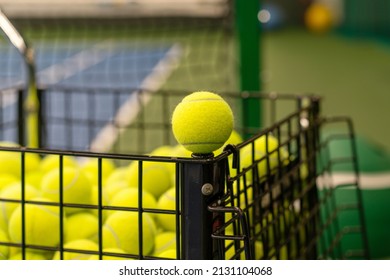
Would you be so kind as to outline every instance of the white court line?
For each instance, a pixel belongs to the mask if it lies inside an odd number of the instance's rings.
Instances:
[[[36,73],[38,80],[43,81],[42,84],[52,85],[60,82],[99,63],[110,57],[114,52],[110,47],[108,51],[106,47],[112,42],[108,41],[105,41],[92,46],[91,48],[84,50],[64,59],[60,62],[52,65],[46,68],[41,70]],[[2,107],[14,104],[17,100],[14,89],[8,89],[6,90],[0,90],[4,97]],[[15,85],[23,85],[23,80],[21,80],[17,82],[16,81]]]
[[[390,172],[374,172],[370,173],[360,172],[358,179],[359,183],[361,189],[366,190],[371,190],[390,189]],[[356,180],[356,176],[354,173],[342,172],[335,172],[331,174],[326,173],[322,175],[317,178],[317,185],[320,190],[324,188],[336,187],[342,185],[346,185],[350,184],[352,188],[357,188],[353,185]],[[348,189],[348,186],[344,187]]]
[[[139,86],[138,88],[147,90],[140,95],[135,91],[131,93],[128,99],[119,109],[113,121],[109,123],[104,127],[103,127],[92,142],[91,145],[90,150],[94,152],[106,152],[110,150],[123,130],[118,128],[130,125],[137,116],[140,111],[150,100],[153,93],[159,89],[178,65],[182,52],[181,47],[175,43],[153,69],[149,75],[145,78]]]
[[[54,84],[58,83],[62,81],[99,63],[105,60],[109,57],[115,52],[110,48],[106,48],[110,43],[110,41],[105,41],[92,46],[92,47],[77,53],[69,57],[64,59],[60,62],[52,65],[38,72],[38,76],[41,81],[44,81],[44,84]]]

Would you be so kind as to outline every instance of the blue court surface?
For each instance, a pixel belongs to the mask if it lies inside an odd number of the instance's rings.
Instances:
[[[35,43],[37,78],[38,84],[48,89],[43,96],[42,103],[46,137],[45,147],[57,149],[89,150],[93,142],[96,146],[108,148],[106,143],[96,143],[108,137],[101,137],[102,130],[107,127],[108,122],[113,120],[117,117],[119,110],[123,111],[125,106],[128,110],[139,110],[138,105],[134,98],[134,90],[140,88],[158,90],[174,68],[180,55],[180,49],[177,45],[153,46],[145,44],[134,44],[107,41],[99,42],[78,43],[72,42],[60,44],[55,44],[49,42]],[[19,53],[15,50],[2,47],[0,51],[0,66],[2,70],[0,76],[1,88],[11,88],[26,81],[26,70]],[[2,102],[2,122],[15,118],[17,112],[16,102]],[[2,131],[1,140],[15,140],[16,128],[10,128]],[[61,90],[66,88],[72,88],[73,90]],[[88,89],[95,89],[94,94]],[[134,115],[133,111],[128,115]],[[130,118],[125,122],[131,122]]]

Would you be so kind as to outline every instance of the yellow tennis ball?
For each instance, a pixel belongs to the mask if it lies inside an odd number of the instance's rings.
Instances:
[[[25,158],[24,163],[25,161],[24,169],[25,167],[24,172],[26,173],[34,171],[39,169],[40,167],[40,165],[41,159],[39,155],[34,153],[25,153]],[[22,159],[20,159],[21,161],[19,162],[22,162]]]
[[[236,254],[236,250],[241,249],[239,248],[244,248],[244,242],[240,241],[239,240],[238,247],[237,249],[234,243],[233,245],[233,242],[235,241],[226,239],[225,242],[225,248],[228,248],[225,253],[225,260],[229,260],[233,258],[237,258]],[[263,244],[261,241],[257,240],[254,243],[254,258],[257,259],[261,259],[263,256],[264,252],[263,248]],[[233,231],[232,227],[228,227],[226,230],[226,235],[233,236]],[[245,253],[244,249],[239,256],[242,260],[246,259]],[[228,246],[231,244],[231,247]]]
[[[59,207],[46,205],[32,204],[25,204],[25,216],[24,220],[25,232],[25,238],[26,244],[30,244],[46,246],[57,246],[60,240],[60,226]],[[12,214],[9,221],[9,236],[12,241],[18,243],[22,243],[22,205],[19,205]],[[33,198],[32,200],[39,202],[39,201],[46,202],[54,202],[44,198]],[[66,227],[66,220],[64,216],[64,227]]]
[[[63,172],[62,184],[63,188],[63,203],[88,204],[92,204],[92,187],[90,181],[82,170],[71,167],[64,167]],[[42,196],[50,199],[54,201],[59,202],[60,194],[60,173],[58,169],[53,169],[46,174],[42,179],[42,187],[41,185]],[[84,210],[82,208],[66,207],[66,212],[70,214]]]
[[[132,188],[127,188],[120,191],[113,196],[109,203],[110,206],[115,206],[132,207],[136,208],[140,207],[138,200],[139,195],[138,189]],[[157,207],[157,202],[154,196],[149,193],[150,192],[144,191],[142,193],[142,207],[145,208],[156,209]]]
[[[175,187],[172,187],[162,195],[159,199],[157,203],[157,207],[158,209],[167,210],[175,210],[176,204],[175,198],[176,196],[176,191]],[[167,231],[176,231],[176,217],[174,214],[170,214],[166,213],[162,214],[158,213],[160,214],[156,214],[158,222],[161,228],[162,228]]]
[[[83,164],[80,167],[85,173],[90,180],[93,185],[98,185],[99,175],[99,163],[98,159],[95,158],[91,159],[93,158],[89,159]],[[108,159],[102,159],[101,164],[101,176],[102,184],[104,185],[106,181],[109,176],[115,169],[115,165],[112,160]]]
[[[155,240],[154,255],[158,255],[167,250],[171,249],[176,250],[176,233],[171,231],[165,231],[167,232],[162,232],[156,235]]]
[[[25,253],[25,260],[48,260],[48,259],[45,254],[41,254],[36,252],[28,251],[26,252]],[[18,252],[10,257],[9,260],[23,260],[23,257],[22,252]]]
[[[147,191],[157,198],[172,186],[172,176],[170,171],[166,164],[160,162],[148,161],[143,161],[142,172],[142,186],[143,190]],[[138,162],[135,161],[130,164],[128,169],[127,180],[131,187],[138,188],[139,182],[139,167]]]
[[[172,156],[172,155],[174,152],[174,147],[169,145],[163,145],[153,149],[150,153],[150,155],[161,156]]]
[[[279,161],[284,165],[288,163],[289,155],[287,149],[284,147],[280,147],[278,141],[274,136],[270,135],[266,136],[264,135],[257,139],[254,143],[254,147],[250,144],[247,145],[240,150],[240,169],[242,170],[245,168],[252,168],[247,173],[247,179],[251,180],[253,175],[253,170],[256,169],[261,179],[268,173],[268,166],[267,159],[269,163],[269,168],[270,174],[274,174],[279,166]],[[232,169],[233,175],[237,175],[234,169]],[[232,161],[232,158],[229,158],[230,162]],[[265,138],[268,137],[268,140]]]
[[[264,255],[264,250],[263,243],[260,241],[256,240],[254,246],[254,252],[255,250],[254,255],[255,259],[262,259]]]
[[[177,257],[177,251],[174,249],[171,249],[164,251],[157,255],[157,257],[161,258],[172,259],[176,259]]]
[[[124,181],[118,181],[106,185],[103,189],[104,195],[104,201],[106,201],[106,203],[109,203],[117,193],[125,189],[129,189],[130,188],[128,182]]]
[[[21,175],[22,161],[24,165],[24,173],[29,172],[38,168],[40,163],[40,158],[38,154],[32,153],[25,153],[23,162],[22,160],[22,153],[18,151],[0,151],[0,174],[11,174],[19,179]],[[4,141],[0,141],[0,146],[6,147],[10,147],[19,148],[20,146],[19,144],[12,142]]]
[[[327,6],[320,3],[314,3],[309,6],[305,12],[304,16],[304,20],[307,28],[311,31],[315,33],[321,34],[326,32],[330,30],[332,27],[334,23],[334,18],[331,11]]]
[[[10,251],[8,246],[2,245],[0,245],[0,260],[4,260],[8,259]],[[8,236],[5,231],[3,231],[0,227],[0,242],[9,242],[9,240]]]
[[[7,230],[8,228],[8,223],[11,216],[13,212],[22,202],[10,202],[2,201],[0,204],[0,229]],[[20,200],[22,199],[22,191],[21,182],[17,181],[10,184],[3,189],[0,193],[0,198]],[[28,200],[39,195],[39,191],[35,188],[29,184],[25,184],[24,188],[25,196],[25,200]]]
[[[139,254],[139,242],[140,244],[139,235],[139,216],[138,212],[122,211],[117,211],[108,217],[104,224],[103,231],[103,247],[106,248],[112,247],[119,248],[130,254]],[[154,245],[154,241],[156,233],[156,226],[151,216],[147,213],[142,213],[142,224],[143,250],[142,254],[147,255],[153,252]]]
[[[137,208],[139,207],[138,200],[138,189],[134,188],[125,187],[125,188],[118,190],[110,199],[106,201],[106,205],[110,206],[123,207],[128,207]],[[143,195],[142,208],[157,209],[157,202],[153,195],[146,191],[143,191],[142,197]],[[110,210],[103,211],[103,216],[104,220],[110,215],[116,211]],[[152,218],[154,214],[151,213]]]
[[[118,167],[111,172],[108,176],[105,182],[104,186],[107,187],[108,187],[118,182],[125,183],[128,185],[130,184],[126,181],[127,177],[128,167],[126,166],[121,166],[123,167]]]
[[[152,151],[150,154],[152,156],[158,156],[171,157],[175,157],[175,150],[173,146],[167,145],[162,145],[164,146],[160,146],[153,150]],[[159,164],[164,165],[167,169],[170,174],[171,178],[174,176],[175,172],[176,166],[174,162],[159,162]]]
[[[10,174],[18,178],[20,178],[21,174],[20,163],[20,158],[19,158],[17,153],[11,152],[5,152],[1,151],[0,154],[0,170],[1,174]]]
[[[5,173],[0,175],[0,192],[11,183],[20,181],[20,179],[15,176],[11,174],[7,174]]]
[[[41,181],[44,175],[45,174],[41,171],[39,170],[35,170],[33,171],[27,172],[25,175],[25,181],[26,183],[31,185],[35,187],[36,189],[40,190],[41,186]]]
[[[172,125],[173,133],[177,141],[188,150],[197,154],[208,154],[220,148],[226,141],[229,137],[232,131],[234,123],[233,113],[228,103],[220,96],[214,93],[205,91],[200,91],[188,95],[178,104],[174,110],[172,117]]]
[[[119,248],[105,248],[104,247],[103,252],[108,253],[121,254],[125,254],[127,253],[123,250]],[[132,259],[132,258],[117,256],[103,255],[102,258],[104,260],[119,260]],[[99,260],[99,255],[92,255],[92,256],[87,259],[89,260]]]
[[[225,146],[229,144],[234,145],[235,145],[239,144],[243,142],[243,138],[242,137],[237,131],[233,129],[233,130],[230,136],[226,141],[222,147],[218,149],[215,153],[217,155],[222,153]]]
[[[47,173],[53,169],[56,169],[58,173],[59,172],[60,162],[60,156],[58,155],[51,154],[47,155],[41,160],[40,165],[40,169],[43,173]],[[78,166],[78,162],[73,158],[75,157],[68,156],[64,156],[63,155],[62,160],[63,167],[70,167],[77,168]]]
[[[172,156],[187,158],[191,158],[192,153],[188,150],[183,147],[183,146],[179,144],[179,145],[174,146],[172,150],[173,153]]]
[[[73,240],[65,243],[64,245],[64,249],[72,249],[77,250],[92,251],[90,252],[63,252],[63,259],[66,260],[87,260],[92,256],[92,252],[98,252],[99,248],[98,244],[90,240],[86,239],[76,239],[78,240]],[[61,258],[61,254],[58,250],[54,255],[53,260],[58,260]]]
[[[99,222],[97,217],[91,213],[87,212],[78,212],[67,217],[67,224],[65,237],[65,241],[68,242],[73,240],[84,239],[89,239],[97,242],[98,236],[98,230]]]

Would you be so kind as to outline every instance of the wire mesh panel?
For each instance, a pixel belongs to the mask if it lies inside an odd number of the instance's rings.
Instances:
[[[200,1],[132,1],[128,3],[102,3],[91,1],[73,3],[68,1],[51,1],[47,3],[40,2],[35,3],[19,1],[5,3],[2,7],[17,28],[35,48],[39,84],[47,86],[60,85],[91,87],[142,88],[151,90],[160,88],[194,90],[200,88],[206,88],[214,90],[227,90],[236,88],[236,58],[234,48],[234,26],[232,2],[224,0]],[[22,65],[16,53],[16,57],[7,55],[2,59],[2,67],[5,73],[13,74],[11,85],[17,82],[24,81]]]
[[[258,94],[257,98],[264,99],[271,124],[258,132],[248,129],[254,135],[246,140],[228,140],[224,150],[215,151],[214,156],[192,156],[173,141],[169,119],[152,121],[143,115],[133,125],[120,127],[131,136],[136,130],[143,135],[140,139],[152,138],[148,131],[157,130],[154,143],[142,144],[141,148],[148,149],[148,153],[94,152],[63,148],[61,140],[54,149],[28,149],[15,146],[1,148],[2,160],[7,159],[13,176],[0,193],[2,207],[2,230],[8,238],[0,240],[0,246],[8,248],[8,257],[29,259],[33,258],[58,259],[104,259],[108,258],[143,259],[167,258],[180,259],[268,259],[367,258],[365,227],[357,177],[351,178],[350,182],[335,182],[331,177],[333,165],[340,163],[355,165],[356,157],[353,147],[353,131],[348,127],[337,134],[322,134],[324,127],[331,121],[322,119],[318,113],[319,100],[314,97],[306,97],[272,94]],[[161,92],[155,106],[160,106],[160,112],[172,111],[174,103],[187,93],[181,92],[169,94]],[[341,137],[352,147],[345,155],[328,156],[327,150],[332,141]],[[45,125],[60,123],[65,127],[74,123],[84,123],[78,118],[71,120],[72,113],[64,119],[42,114]],[[236,103],[247,95],[226,93],[224,97],[230,103],[238,119],[242,113]],[[86,117],[85,127],[92,131],[101,124]],[[84,111],[93,110],[96,103],[87,101]],[[134,150],[139,144],[137,137],[127,137],[128,143],[135,142]],[[62,96],[66,103],[72,100],[72,92]],[[246,130],[237,124],[236,131],[238,135]],[[90,91],[90,98],[97,99],[100,94]],[[354,196],[343,193],[339,194],[339,189],[353,192]],[[48,228],[53,229],[42,238],[42,233]],[[143,107],[145,115],[150,107]],[[65,138],[70,133],[65,129]]]
[[[357,157],[352,124],[348,117],[329,120],[317,119],[315,106],[310,109],[305,109],[290,116],[249,140],[238,145],[227,147],[233,153],[229,161],[231,168],[227,175],[227,189],[226,196],[210,205],[210,211],[225,214],[225,224],[213,233],[213,238],[219,242],[219,258],[241,259],[368,259],[368,246],[356,158]],[[347,165],[355,172],[347,178],[341,179],[332,177],[333,170],[340,164]],[[344,141],[348,149],[342,154],[329,154],[334,141]],[[327,127],[332,125],[339,129],[327,131]],[[307,116],[302,119],[302,113]]]

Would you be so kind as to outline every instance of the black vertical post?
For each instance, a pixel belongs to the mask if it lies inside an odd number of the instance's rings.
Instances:
[[[318,254],[317,247],[314,241],[318,236],[319,225],[321,217],[317,209],[319,209],[319,195],[316,183],[316,178],[318,173],[317,166],[317,157],[320,152],[320,122],[319,118],[320,112],[320,100],[316,97],[311,97],[308,113],[309,126],[306,134],[305,132],[306,140],[305,138],[306,145],[307,157],[311,159],[308,162],[308,173],[310,185],[313,181],[314,186],[310,186],[310,189],[308,193],[308,204],[312,217],[309,224],[306,225],[306,246],[310,248],[307,252],[306,258],[311,259],[318,259]],[[312,211],[316,211],[316,213],[312,213]]]
[[[21,146],[25,146],[26,141],[25,136],[25,132],[26,128],[25,125],[26,117],[24,105],[24,91],[22,90],[18,90],[17,94],[18,106],[17,113],[18,111],[18,121],[17,119],[18,127],[18,132],[17,138],[18,136],[18,142]]]
[[[181,205],[182,209],[181,221],[182,225],[182,258],[190,260],[210,259],[214,259],[214,250],[216,245],[211,236],[212,232],[216,229],[217,223],[213,213],[208,210],[208,205],[222,195],[224,188],[224,171],[219,169],[224,166],[222,162],[214,162],[212,156],[196,157],[195,161],[188,161],[183,163],[182,190],[182,201]]]
[[[46,107],[44,96],[45,92],[43,89],[37,89],[37,94],[38,102],[40,105],[38,107],[38,124],[37,128],[38,138],[38,148],[42,148],[46,146],[46,142],[45,142],[47,138],[45,126],[45,120],[44,111]]]

